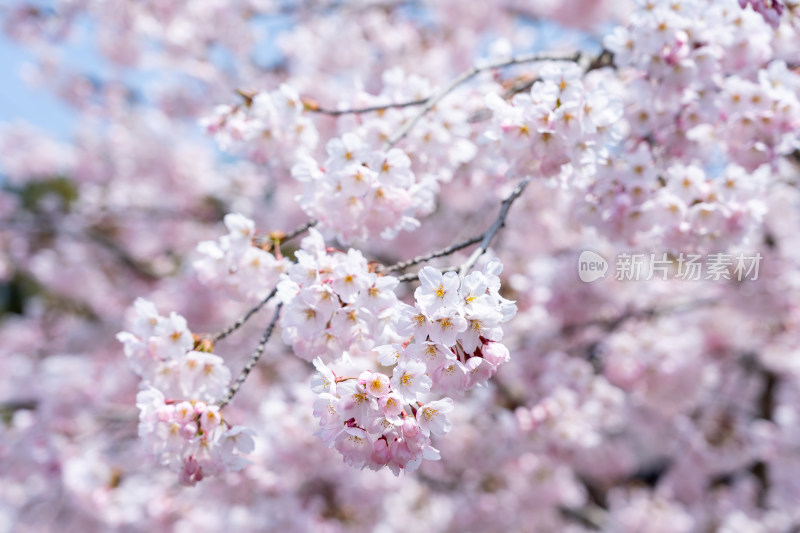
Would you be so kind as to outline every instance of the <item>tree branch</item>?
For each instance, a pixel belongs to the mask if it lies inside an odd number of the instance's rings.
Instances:
[[[303,99],[305,111],[332,116],[340,116],[350,114],[361,114],[418,106],[424,106],[421,110],[407,122],[403,126],[396,134],[387,141],[383,149],[387,150],[406,136],[422,117],[435,107],[435,105],[460,85],[468,81],[481,72],[526,63],[541,61],[569,61],[579,63],[585,72],[608,66],[613,66],[613,56],[608,50],[603,50],[598,56],[589,56],[580,51],[569,54],[535,53],[497,61],[473,67],[452,80],[448,85],[437,93],[427,98],[394,103],[346,109],[328,109],[320,107],[316,102],[310,99]],[[503,95],[506,99],[531,87],[536,79],[515,84]],[[480,119],[483,114],[479,113],[470,120],[470,123]]]
[[[279,303],[276,308],[272,318],[256,349],[251,355],[249,360],[234,383],[230,388],[226,398],[219,403],[220,409],[224,408],[234,397],[250,373],[257,363],[264,351],[267,343],[273,331],[279,317],[283,303]]]
[[[287,234],[285,234],[280,230],[266,234],[256,236],[253,241],[255,245],[260,246],[269,244],[271,246],[278,246],[295,238],[318,224],[318,221],[314,219],[310,219],[310,220],[296,228]]]
[[[490,228],[483,233],[456,244],[429,254],[382,268],[379,272],[384,273],[403,269],[435,258],[446,256],[471,245],[480,242],[481,244],[466,261],[459,267],[450,267],[441,270],[446,271],[454,271],[459,270],[459,276],[462,277],[486,251],[497,232],[504,226],[511,205],[521,194],[532,178],[524,178],[502,202],[500,213]],[[398,277],[399,282],[413,281],[418,279],[418,273],[408,273]]]
[[[776,373],[760,365],[759,370],[763,380],[763,388],[760,396],[758,399],[758,408],[759,414],[762,419],[771,421],[773,420],[776,403],[777,390],[780,382],[780,376]],[[759,489],[756,495],[756,505],[763,509],[767,508],[767,500],[768,494],[771,488],[769,464],[763,460],[758,460],[751,466],[750,471],[759,482]]]
[[[333,116],[340,116],[350,114],[361,114],[384,111],[389,109],[393,109],[411,107],[425,104],[431,97],[427,98],[401,102],[357,108],[345,109],[337,109],[337,110],[321,108],[315,102],[304,100],[305,111]]]
[[[160,276],[146,263],[135,258],[125,249],[111,238],[104,232],[96,228],[89,227],[86,231],[86,235],[88,239],[110,252],[117,260],[145,281],[154,281],[160,279]]]
[[[269,302],[277,293],[277,286],[269,294],[247,311],[244,315],[231,325],[211,337],[211,342],[216,343],[225,338],[243,326],[249,319]],[[312,227],[317,224],[317,220],[311,219],[288,234],[280,237],[280,243],[286,242],[298,236]]]
[[[519,64],[541,61],[567,61],[578,62],[582,56],[581,51],[569,54],[534,53],[491,62],[481,65],[475,66],[459,75],[441,90],[427,99],[423,105],[422,109],[407,122],[403,126],[397,133],[386,141],[383,150],[387,150],[406,136],[421,119],[443,99],[460,85],[468,81],[480,73],[490,70],[507,67]]]
[[[435,258],[447,256],[457,251],[479,242],[483,239],[484,235],[482,234],[470,238],[466,240],[448,247],[407,261],[399,262],[389,266],[383,266],[378,269],[380,273],[387,273],[407,268],[423,262],[426,262]]]
[[[594,326],[602,328],[605,333],[612,333],[629,320],[642,318],[646,319],[650,319],[669,314],[690,311],[717,304],[720,300],[713,298],[700,298],[700,299],[677,303],[660,307],[649,307],[637,309],[630,309],[613,318],[599,318],[580,323],[562,325],[561,329],[558,336],[571,335],[578,331]]]
[[[215,343],[225,338],[242,326],[257,312],[275,296],[277,292],[277,286],[263,299],[261,301],[251,308],[239,319],[235,323],[221,331],[212,337],[212,341]]]
[[[613,60],[613,54],[605,48],[598,56],[580,55],[577,61],[585,74],[591,71],[606,67],[615,67]],[[511,86],[503,93],[502,98],[506,101],[519,93],[530,90],[536,81],[541,81],[541,78],[536,77],[531,79],[519,80]],[[469,123],[474,123],[490,118],[492,113],[487,107],[474,113],[468,120]]]
[[[603,509],[595,505],[590,504],[582,508],[570,508],[563,506],[559,506],[558,509],[562,517],[592,530],[602,530],[607,521],[607,517],[608,513]]]
[[[293,239],[317,225],[318,221],[314,219],[311,219],[288,234],[282,237],[280,242],[284,243]]]
[[[493,224],[484,234],[480,245],[467,260],[461,266],[459,270],[459,277],[463,278],[469,270],[487,250],[497,232],[503,227],[510,208],[513,203],[521,194],[532,178],[529,177],[522,180],[508,196],[502,201],[500,213]]]

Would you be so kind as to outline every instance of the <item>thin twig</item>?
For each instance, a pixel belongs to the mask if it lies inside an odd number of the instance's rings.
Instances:
[[[435,258],[446,256],[474,244],[480,242],[485,235],[481,234],[461,242],[423,256],[419,256],[413,259],[396,263],[392,265],[378,268],[380,273],[387,273],[407,268],[423,262],[426,262]]]
[[[497,61],[483,65],[473,67],[456,78],[447,86],[437,93],[427,98],[413,100],[409,101],[346,109],[329,109],[323,108],[311,100],[304,101],[305,111],[332,116],[340,116],[350,114],[362,114],[409,107],[420,106],[425,106],[392,137],[385,143],[384,150],[389,148],[405,137],[421,118],[431,110],[435,105],[456,88],[480,73],[489,70],[520,64],[539,61],[570,61],[580,63],[585,72],[606,66],[613,65],[613,56],[605,50],[599,55],[594,57],[578,52],[567,54],[558,54],[538,53]],[[519,92],[529,89],[536,80],[525,81],[516,85],[506,92],[505,98],[509,98]],[[479,112],[476,116],[471,118],[470,122],[479,121],[483,114]]]
[[[340,116],[350,114],[361,114],[384,111],[384,110],[411,107],[425,104],[431,97],[426,98],[402,102],[370,106],[361,108],[341,109],[334,110],[322,108],[313,103],[306,102],[305,110],[309,112],[334,116]]]
[[[387,150],[406,136],[419,121],[425,115],[445,97],[460,85],[468,81],[480,73],[490,70],[526,63],[541,61],[567,61],[578,62],[582,55],[579,51],[571,54],[534,53],[487,63],[479,66],[475,66],[459,75],[441,90],[427,99],[418,113],[407,122],[403,126],[398,132],[387,140],[383,149]]]
[[[409,273],[402,275],[398,277],[399,282],[404,282],[415,281],[419,279],[419,274],[420,273],[417,272],[413,273]]]
[[[318,221],[314,219],[311,219],[288,234],[281,239],[281,243],[283,243],[293,239],[305,232],[316,225]]]
[[[609,51],[604,49],[598,56],[582,55],[578,58],[577,62],[585,74],[591,71],[606,67],[615,67],[613,60],[613,54]],[[537,77],[530,79],[517,81],[503,93],[502,98],[507,101],[517,94],[530,90],[537,81],[541,81],[541,78]],[[483,108],[468,118],[468,123],[473,123],[488,119],[492,114],[488,108]]]
[[[758,406],[760,418],[769,421],[773,421],[776,403],[776,398],[780,384],[780,375],[764,367],[758,369],[763,378],[763,388],[760,396],[758,399]],[[768,464],[763,460],[758,460],[751,466],[750,471],[757,480],[759,484],[759,489],[756,494],[756,505],[762,509],[766,509],[768,497],[771,489],[771,470]]]
[[[630,309],[612,318],[600,318],[574,324],[564,324],[554,338],[573,334],[594,326],[601,328],[606,333],[612,333],[629,320],[640,319],[651,319],[670,314],[687,312],[718,304],[719,299],[708,297],[689,301],[675,303],[658,307],[648,307],[637,309]]]
[[[226,398],[219,403],[220,409],[224,408],[234,397],[258,361],[265,350],[266,344],[270,337],[278,320],[283,303],[279,303],[276,307],[274,314],[270,322],[255,351],[250,356],[249,360],[234,383],[230,388]]]
[[[500,228],[504,226],[510,208],[513,203],[521,194],[532,178],[528,177],[519,182],[512,192],[503,200],[499,214],[495,221],[492,225],[484,234],[480,245],[472,254],[461,266],[459,270],[459,277],[463,278],[466,274],[483,254],[487,251],[494,237]]]
[[[250,309],[239,319],[233,324],[212,337],[212,341],[215,343],[223,339],[241,327],[257,312],[275,296],[277,292],[277,286],[263,299]]]
[[[589,504],[581,508],[571,508],[564,506],[559,506],[558,509],[564,518],[575,522],[583,526],[592,530],[601,530],[608,521],[608,513],[605,509],[593,504]]]
[[[402,275],[397,278],[399,282],[404,282],[417,281],[419,278],[419,272],[413,272],[411,273],[407,273]],[[443,268],[439,268],[437,269],[443,273],[453,271],[457,271],[458,267],[454,266]]]
[[[586,56],[579,61],[585,73],[607,67],[617,68],[614,62],[614,53],[606,49],[604,49],[596,56]]]
[[[322,16],[329,15],[335,11],[346,12],[364,12],[377,9],[387,10],[396,9],[401,7],[417,5],[416,1],[381,2],[367,3],[356,3],[352,5],[345,2],[291,2],[278,5],[273,10],[265,12],[257,12],[252,15],[254,17],[273,17],[282,15]]]
[[[293,230],[288,234],[284,234],[279,231],[261,235],[255,237],[253,242],[257,246],[261,246],[265,245],[272,246],[278,246],[295,238],[308,230],[318,224],[318,220],[311,219]]]
[[[104,232],[96,228],[88,228],[85,235],[92,241],[98,244],[113,254],[118,261],[127,267],[143,279],[147,281],[159,280],[160,276],[154,272],[150,265],[133,257],[130,253],[110,237]]]
[[[459,267],[451,267],[440,270],[445,271],[459,271],[459,276],[463,277],[467,272],[488,248],[492,240],[500,228],[504,226],[511,204],[518,198],[532,178],[525,178],[515,188],[503,201],[497,218],[489,229],[481,234],[444,249],[434,252],[425,256],[420,256],[411,260],[386,267],[380,271],[385,272],[403,269],[431,259],[448,255],[475,243],[480,242],[481,244],[466,261]],[[419,278],[419,273],[408,273],[398,277],[399,282],[415,281]]]

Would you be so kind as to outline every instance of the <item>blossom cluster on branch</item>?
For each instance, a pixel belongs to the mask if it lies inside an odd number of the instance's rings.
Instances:
[[[140,298],[135,303],[131,331],[120,332],[117,337],[123,345],[131,366],[142,379],[143,390],[137,395],[137,406],[140,411],[138,434],[144,445],[159,463],[177,471],[182,484],[192,485],[205,477],[229,470],[237,471],[248,463],[235,452],[250,453],[254,447],[253,432],[241,426],[230,426],[224,419],[217,403],[227,393],[231,375],[222,358],[212,353],[193,350],[195,342],[184,318],[174,312],[168,317],[160,316],[152,303]]]
[[[320,235],[313,230],[298,253],[298,262],[277,288],[287,310],[283,316],[284,340],[291,343],[296,354],[313,359],[319,374],[312,388],[319,396],[313,407],[322,429],[318,433],[325,443],[339,450],[348,464],[375,469],[388,465],[394,472],[416,470],[422,458],[439,459],[439,452],[430,445],[429,434],[443,435],[450,429],[445,415],[454,408],[453,400],[444,394],[460,396],[475,385],[484,384],[509,357],[508,349],[498,342],[503,338],[500,324],[514,317],[515,305],[498,294],[500,265],[497,260],[459,280],[455,272],[444,273],[427,266],[420,271],[421,286],[415,291],[415,306],[401,303],[394,294],[397,278],[370,273],[361,254],[353,249],[328,255]],[[322,360],[331,360],[338,376]]]

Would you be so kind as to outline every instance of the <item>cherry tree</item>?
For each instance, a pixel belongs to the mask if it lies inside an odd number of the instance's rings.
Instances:
[[[325,531],[792,532],[800,528],[800,431],[800,259],[796,227],[800,227],[800,4],[788,1],[670,0],[529,2],[325,0],[145,1],[13,0],[0,11],[5,34],[34,58],[25,75],[70,106],[77,118],[68,141],[20,122],[0,128],[2,343],[0,364],[0,531]],[[76,46],[97,56],[89,72],[70,59]]]

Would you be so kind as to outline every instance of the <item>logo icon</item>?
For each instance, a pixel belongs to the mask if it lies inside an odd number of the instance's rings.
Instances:
[[[606,259],[596,252],[589,250],[584,250],[580,255],[578,259],[578,275],[581,281],[589,283],[605,277],[608,270],[608,263]]]

